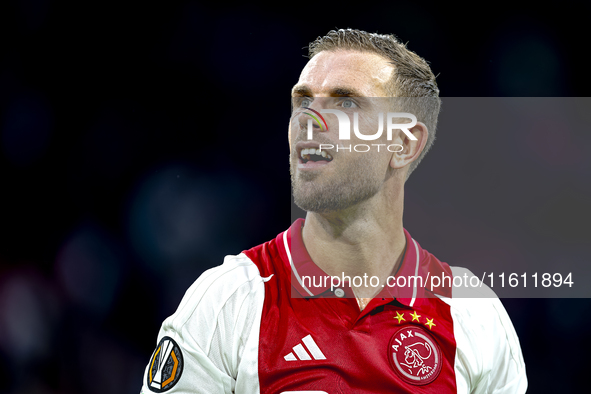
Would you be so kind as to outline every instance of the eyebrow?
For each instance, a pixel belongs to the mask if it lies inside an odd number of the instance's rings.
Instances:
[[[332,97],[363,97],[363,95],[355,89],[348,87],[338,87],[338,86],[329,90],[329,95]],[[292,90],[292,96],[296,95],[301,96],[307,96],[312,97],[313,95],[312,90],[308,86],[304,85],[296,85]]]

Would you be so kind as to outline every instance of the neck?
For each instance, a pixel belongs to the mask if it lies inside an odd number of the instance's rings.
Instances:
[[[402,221],[403,209],[403,188],[397,192],[384,195],[380,193],[368,200],[342,211],[326,213],[308,212],[303,229],[303,241],[312,259],[323,271],[332,276],[358,276],[362,278],[366,275],[368,285],[354,288],[357,298],[367,298],[375,296],[381,289],[388,276],[393,275],[401,262],[406,244]],[[379,277],[379,284],[376,288],[369,285],[371,276]]]

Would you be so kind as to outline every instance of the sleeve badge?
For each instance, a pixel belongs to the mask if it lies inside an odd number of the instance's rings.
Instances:
[[[183,356],[180,347],[172,338],[165,336],[160,341],[151,358],[146,379],[146,384],[149,389],[154,392],[159,393],[165,392],[173,388],[180,378],[183,370],[184,364]]]

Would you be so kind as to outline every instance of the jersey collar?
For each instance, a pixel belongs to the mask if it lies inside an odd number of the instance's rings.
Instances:
[[[322,295],[332,297],[329,280],[326,286],[306,286],[312,280],[317,279],[315,283],[320,284],[327,275],[324,271],[313,262],[304,245],[302,237],[302,228],[304,224],[304,219],[297,219],[288,230],[280,234],[277,238],[278,243],[283,246],[287,260],[283,262],[290,267],[292,287],[295,291],[292,295],[302,297],[314,297]],[[414,285],[407,285],[403,287],[387,287],[374,298],[395,298],[398,302],[411,307],[416,306],[425,295],[425,287],[428,276],[423,268],[421,270],[421,262],[426,252],[420,246],[404,228],[406,247],[402,262],[397,272],[391,275],[395,277],[403,277],[407,279],[411,277],[421,277],[421,280],[413,281]],[[349,285],[341,287],[348,297],[353,295]],[[302,277],[313,278],[303,281]]]

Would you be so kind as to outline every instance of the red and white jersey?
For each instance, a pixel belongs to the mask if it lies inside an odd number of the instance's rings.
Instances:
[[[361,311],[355,298],[342,297],[351,289],[335,289],[306,286],[301,277],[311,275],[325,275],[309,256],[300,237],[303,220],[297,220],[289,229],[270,241],[235,256],[227,256],[222,265],[204,272],[187,291],[177,311],[164,321],[158,337],[158,343],[144,374],[142,393],[201,393],[306,393],[310,394],[367,393],[525,393],[527,386],[524,361],[517,336],[505,309],[497,298],[454,298],[450,291],[435,297],[422,287],[398,290],[394,293],[381,293]],[[450,267],[422,248],[405,230],[407,247],[397,275],[410,276],[442,273],[460,275],[470,271]]]

